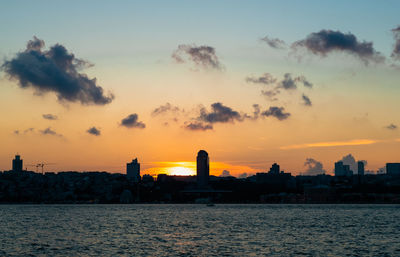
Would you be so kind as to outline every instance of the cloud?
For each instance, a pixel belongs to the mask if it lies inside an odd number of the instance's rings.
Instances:
[[[247,178],[248,176],[248,174],[246,173],[243,173],[239,174],[238,178],[241,179]]]
[[[353,139],[355,140],[342,141],[338,141],[322,142],[314,143],[302,144],[292,145],[280,147],[280,149],[284,150],[297,149],[309,148],[320,147],[329,147],[346,146],[367,145],[378,143],[380,141],[375,140],[365,139]]]
[[[130,115],[123,119],[122,120],[120,124],[122,126],[124,126],[128,128],[138,128],[143,129],[147,126],[142,122],[138,121],[138,116],[135,112],[134,114],[130,114]]]
[[[114,98],[112,94],[105,95],[102,87],[97,85],[96,78],[91,79],[85,74],[77,72],[86,67],[91,66],[88,62],[78,59],[62,45],[58,44],[51,46],[49,50],[43,50],[45,42],[35,37],[33,40],[28,41],[26,50],[17,53],[15,57],[9,61],[5,61],[1,67],[10,78],[18,81],[21,88],[26,88],[31,87],[39,94],[43,94],[49,92],[54,92],[57,96],[58,100],[62,102],[79,102],[85,105],[103,105],[111,103]]]
[[[34,128],[29,128],[27,129],[26,129],[22,131],[18,130],[14,130],[14,134],[17,135],[22,135],[22,134],[24,135],[31,132],[34,132]]]
[[[59,134],[55,131],[50,128],[52,127],[49,127],[43,130],[40,130],[40,133],[43,135],[51,135],[60,137],[64,137],[63,136],[62,134]]]
[[[392,30],[395,41],[395,44],[392,52],[391,57],[397,60],[400,60],[400,26],[396,27],[398,28],[392,29]]]
[[[309,97],[304,94],[302,96],[303,104],[306,106],[312,106],[312,103]]]
[[[287,90],[296,89],[298,84],[297,83],[299,82],[303,84],[306,87],[312,88],[312,83],[308,81],[305,77],[306,76],[299,76],[292,78],[292,75],[289,73],[285,73],[284,75],[284,79],[279,83],[279,87]]]
[[[398,128],[397,125],[394,124],[390,124],[384,128],[391,130],[396,130]]]
[[[225,106],[221,103],[217,102],[218,103],[214,103],[211,105],[212,111],[210,112],[206,112],[208,111],[204,108],[203,107],[200,111],[200,115],[198,119],[205,122],[210,123],[218,123],[216,122],[224,123],[238,121],[243,121],[244,117],[238,112],[233,110],[232,108]]]
[[[272,106],[273,107],[269,107],[269,109],[261,113],[261,115],[268,117],[271,116],[276,118],[281,121],[287,119],[291,114],[286,112],[285,114],[284,109],[284,107],[280,107]]]
[[[178,46],[178,49],[173,52],[172,57],[177,63],[184,63],[190,61],[197,67],[201,67],[207,69],[223,70],[223,65],[221,64],[214,48],[210,46],[200,46],[183,44]]]
[[[345,156],[340,160],[338,161],[342,161],[344,165],[349,165],[351,170],[355,173],[357,173],[358,169],[358,165],[356,160],[352,154],[349,154]],[[364,163],[364,167],[365,166],[367,165],[367,161],[363,160],[360,161]]]
[[[56,120],[59,118],[55,115],[51,114],[44,114],[41,116],[45,119],[50,120]]]
[[[312,158],[307,158],[304,164],[304,166],[307,166],[307,168],[305,172],[306,175],[312,175],[325,174],[326,171],[323,168],[323,164],[320,162],[319,162]]]
[[[277,79],[273,77],[270,73],[265,73],[260,76],[261,77],[257,77],[251,76],[253,77],[248,77],[246,78],[246,82],[251,83],[259,84],[263,84],[268,85],[273,84],[275,83]]]
[[[156,116],[168,113],[168,112],[172,112],[177,113],[175,112],[180,112],[181,110],[178,106],[174,106],[167,102],[165,105],[162,105],[154,109],[151,114],[152,116]]]
[[[279,49],[283,49],[286,48],[286,44],[283,40],[276,38],[271,38],[267,36],[261,39],[261,40],[268,44],[271,48]]]
[[[231,176],[230,171],[226,170],[223,170],[220,176],[218,177],[231,177],[232,175]]]
[[[327,30],[321,30],[321,31],[309,34],[305,39],[292,43],[292,49],[304,48],[316,55],[324,57],[329,53],[334,52],[344,52],[350,54],[359,58],[366,64],[372,61],[378,63],[383,62],[385,58],[378,52],[374,48],[372,42],[365,42],[367,41],[360,42],[356,37],[356,36],[350,33],[345,34],[339,31]]]
[[[208,124],[201,122],[186,122],[184,126],[184,128],[189,130],[196,131],[201,131],[212,130],[213,128],[214,127],[210,124]]]
[[[89,128],[86,132],[90,134],[95,136],[99,136],[101,135],[101,131],[95,127],[90,127],[92,128]]]

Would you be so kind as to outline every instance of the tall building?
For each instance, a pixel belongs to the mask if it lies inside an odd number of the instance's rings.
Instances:
[[[140,176],[140,162],[139,164],[137,158],[135,158],[131,163],[127,163],[126,167],[127,175],[128,180],[133,182],[136,183],[140,182],[141,177]]]
[[[364,162],[360,161],[357,162],[358,168],[358,175],[364,175],[365,171],[364,164]]]
[[[334,169],[335,176],[351,176],[353,175],[353,171],[351,170],[349,165],[344,165],[342,161],[340,161],[335,163],[335,171]]]
[[[386,173],[389,175],[400,175],[400,163],[386,163]]]
[[[280,166],[276,163],[272,164],[272,165],[269,171],[270,174],[279,174],[280,172]]]
[[[209,159],[207,151],[201,150],[198,152],[197,159],[197,184],[199,188],[207,188],[209,179]]]
[[[24,160],[20,159],[20,155],[16,155],[14,159],[12,161],[12,170],[15,171],[22,171],[23,167],[23,161]]]

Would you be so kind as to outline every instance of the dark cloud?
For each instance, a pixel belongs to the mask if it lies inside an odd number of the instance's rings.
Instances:
[[[86,132],[92,135],[99,136],[101,135],[101,131],[95,127],[90,127],[92,128],[89,128]]]
[[[374,49],[372,42],[365,42],[367,41],[359,42],[356,36],[350,33],[345,34],[339,31],[326,30],[322,30],[316,33],[312,33],[306,37],[306,39],[298,41],[292,44],[292,49],[305,48],[312,53],[323,57],[332,52],[345,52],[349,54],[353,55],[359,58],[367,65],[370,61],[375,62],[380,62],[384,61],[384,57],[378,52]]]
[[[201,122],[196,122],[197,121],[193,122],[189,122],[185,123],[184,128],[189,130],[196,131],[201,131],[212,130],[213,128],[214,127],[210,124],[205,123]]]
[[[45,119],[50,120],[56,120],[59,118],[55,115],[51,114],[44,114],[41,116]]]
[[[188,60],[192,62],[196,67],[201,67],[206,69],[210,69],[223,70],[223,65],[221,64],[214,48],[210,46],[206,46],[186,45],[179,45],[177,50],[173,51],[172,58],[179,63],[184,63],[188,61]]]
[[[41,49],[45,46],[44,41],[34,37],[34,39],[29,41],[25,50],[16,54],[14,58],[8,61],[5,61],[1,67],[11,79],[17,80],[21,88],[33,87],[37,93],[41,94],[49,92],[54,92],[57,96],[59,101],[74,102],[79,102],[85,105],[95,104],[96,105],[104,105],[110,103],[115,97],[111,94],[105,95],[102,88],[97,85],[96,78],[89,79],[86,74],[77,72],[83,68],[91,65],[87,62],[76,58],[73,54],[69,53],[65,47],[59,44],[53,45],[48,51]]]
[[[297,87],[296,82],[298,81],[295,79],[293,79],[290,73],[285,73],[284,75],[284,79],[279,83],[280,87],[286,90],[296,89]]]
[[[212,111],[210,112],[206,112],[208,111],[204,108],[201,109],[200,112],[199,120],[209,123],[219,123],[217,122],[224,123],[238,121],[243,121],[244,117],[238,112],[233,110],[232,108],[225,106],[221,103],[218,102],[211,105]]]
[[[305,172],[305,175],[314,175],[325,174],[325,170],[323,168],[323,164],[320,162],[319,162],[312,158],[307,158],[304,164],[304,166],[307,166],[307,168]]]
[[[162,105],[158,107],[152,111],[152,116],[155,116],[163,114],[170,112],[177,113],[175,112],[180,112],[181,110],[178,106],[174,106],[169,103],[164,104],[166,105]]]
[[[271,48],[279,49],[283,49],[286,48],[286,44],[283,40],[276,38],[271,38],[267,36],[261,39],[261,40],[268,44]]]
[[[43,135],[51,135],[60,137],[64,137],[63,136],[62,134],[59,134],[50,127],[47,128],[43,130],[40,130],[40,133]]]
[[[130,114],[130,115],[123,119],[122,120],[120,124],[122,126],[124,126],[128,128],[138,128],[143,129],[147,126],[142,122],[138,121],[138,115],[134,113],[135,114]]]
[[[248,77],[246,78],[246,82],[250,83],[263,84],[267,85],[274,84],[276,82],[276,78],[275,78],[269,73],[265,73],[258,77]]]
[[[276,96],[280,94],[280,90],[278,88],[274,88],[270,90],[261,90],[261,94],[265,96],[268,100],[272,101],[276,101],[279,99]]]
[[[261,115],[268,117],[271,116],[276,118],[281,121],[287,119],[292,114],[285,112],[284,111],[284,107],[280,107],[272,106],[273,107],[269,107],[269,109],[261,113]]]
[[[313,86],[313,84],[306,79],[305,76],[299,76],[295,78],[296,83],[297,82],[299,82],[303,83],[304,86],[310,88],[314,87]]]
[[[303,104],[306,106],[312,106],[312,103],[309,97],[304,94],[302,96]]]
[[[390,124],[384,128],[391,130],[396,130],[398,128],[397,125],[394,124]]]
[[[392,52],[391,57],[397,60],[400,60],[400,26],[396,27],[398,28],[392,29],[392,30],[395,41],[395,43],[394,48]]]

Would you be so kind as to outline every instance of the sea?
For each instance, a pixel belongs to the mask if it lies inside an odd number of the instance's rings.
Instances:
[[[134,204],[130,205],[0,205],[0,256],[400,256],[400,205],[287,205],[217,204],[210,206],[199,204]]]

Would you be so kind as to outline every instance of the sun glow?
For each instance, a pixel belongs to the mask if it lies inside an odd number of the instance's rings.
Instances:
[[[172,175],[185,176],[195,175],[196,173],[193,169],[186,167],[170,167],[166,169],[168,175]]]

